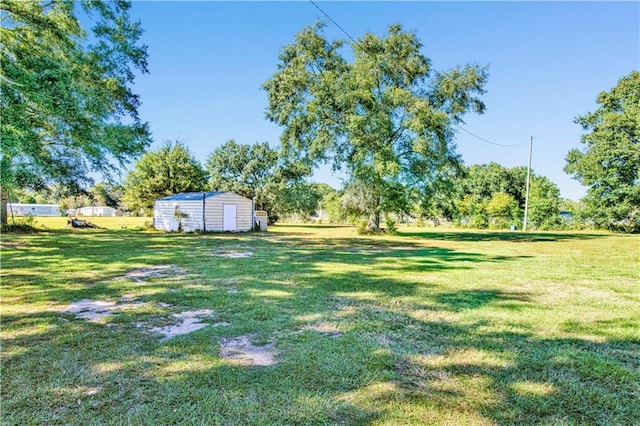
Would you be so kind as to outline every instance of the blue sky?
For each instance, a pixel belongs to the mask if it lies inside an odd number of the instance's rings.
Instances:
[[[355,39],[370,31],[383,36],[390,24],[399,23],[416,34],[423,44],[423,53],[431,59],[434,70],[445,70],[470,62],[489,64],[489,79],[483,99],[488,107],[485,115],[466,115],[464,128],[481,137],[500,144],[524,144],[511,148],[493,146],[460,131],[455,142],[466,164],[479,164],[494,161],[508,167],[527,164],[529,136],[534,137],[532,166],[535,172],[548,177],[559,186],[563,197],[578,200],[587,190],[563,172],[564,159],[570,148],[580,148],[581,128],[572,122],[575,117],[594,110],[597,93],[612,88],[620,78],[640,68],[640,2],[331,2],[319,1],[318,5]],[[276,70],[280,50],[304,27],[325,18],[311,2],[196,2],[138,1],[133,3],[131,17],[141,21],[145,33],[142,41],[149,46],[149,74],[138,77],[134,90],[142,96],[141,118],[150,123],[156,148],[165,140],[182,139],[202,164],[214,149],[231,138],[240,143],[268,142],[277,146],[281,129],[264,119],[268,96],[261,86]],[[313,179],[340,188],[340,178],[323,169]],[[328,22],[326,37],[345,39],[345,34]]]

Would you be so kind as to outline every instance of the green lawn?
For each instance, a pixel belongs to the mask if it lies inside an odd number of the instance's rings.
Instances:
[[[351,227],[275,226],[265,233],[229,234],[167,234],[108,225],[103,229],[64,230],[64,222],[39,234],[2,234],[1,336],[2,340],[2,424],[177,424],[264,425],[275,424],[468,425],[479,424],[640,425],[640,239],[636,236],[595,233],[538,233],[466,231],[402,228],[399,236],[357,236]],[[242,338],[276,357],[273,365],[253,365],[241,359],[227,358],[222,346]],[[157,330],[175,324],[186,311],[207,312],[200,319],[204,328],[165,340]],[[101,304],[111,315],[92,320],[76,316],[69,308],[79,301]]]

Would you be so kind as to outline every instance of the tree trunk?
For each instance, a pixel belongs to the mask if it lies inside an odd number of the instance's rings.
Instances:
[[[376,232],[380,230],[380,213],[379,209],[380,203],[380,197],[376,197],[376,204],[374,210],[370,211],[367,225],[367,231]]]
[[[8,201],[9,195],[8,190],[5,185],[0,188],[0,222],[2,225],[6,225],[8,220]]]
[[[378,223],[378,216],[377,212],[370,212],[367,224],[367,226],[366,231],[371,232],[377,230],[379,226],[378,227],[377,221]]]

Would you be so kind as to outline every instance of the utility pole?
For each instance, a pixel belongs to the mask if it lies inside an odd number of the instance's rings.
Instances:
[[[528,211],[529,200],[530,186],[531,162],[532,154],[533,136],[531,136],[530,141],[529,153],[528,166],[526,184],[525,208],[524,214],[523,231],[525,232],[527,231]]]

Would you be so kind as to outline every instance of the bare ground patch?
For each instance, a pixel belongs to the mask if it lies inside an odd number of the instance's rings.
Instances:
[[[162,327],[155,327],[148,331],[162,335],[161,341],[165,341],[177,336],[187,334],[201,329],[210,324],[202,322],[204,318],[207,318],[213,316],[213,311],[209,309],[202,309],[195,311],[187,311],[171,315],[171,317],[177,320],[178,323]]]
[[[328,323],[320,323],[318,324],[306,325],[301,328],[302,331],[310,331],[318,333],[327,336],[334,337],[338,337],[342,336],[342,334],[336,325]]]
[[[213,316],[214,312],[209,309],[185,311],[174,314],[149,317],[145,320],[136,322],[135,326],[143,331],[162,336],[160,341],[165,341],[177,336],[187,334],[201,329],[210,324],[202,320]],[[104,324],[107,317],[130,310],[151,305],[147,302],[135,302],[134,295],[124,294],[118,302],[102,300],[95,300],[85,299],[75,302],[60,310],[60,312],[73,315],[78,319],[83,319],[91,322]],[[159,302],[154,305],[166,311],[171,305],[163,302]],[[229,326],[226,322],[212,324],[214,327]],[[167,325],[152,327],[159,322]]]
[[[156,278],[165,278],[167,277],[187,274],[185,269],[175,265],[155,265],[132,270],[121,276],[115,279],[130,279],[138,283],[146,283],[145,279]]]
[[[250,341],[250,336],[244,336],[235,338],[225,339],[220,344],[220,356],[231,361],[233,364],[245,366],[253,365],[254,366],[268,366],[276,363],[275,357],[277,354],[274,350],[274,344],[269,344],[262,346],[255,346]]]
[[[127,310],[130,310],[149,305],[145,302],[118,303],[111,301],[84,299],[73,303],[61,310],[61,312],[74,315],[78,319],[84,319],[91,322],[100,323],[104,322],[105,318],[114,314]]]
[[[249,251],[243,252],[239,252],[232,251],[228,252],[224,252],[213,254],[218,257],[229,258],[248,258],[253,256],[254,254],[253,252]]]

